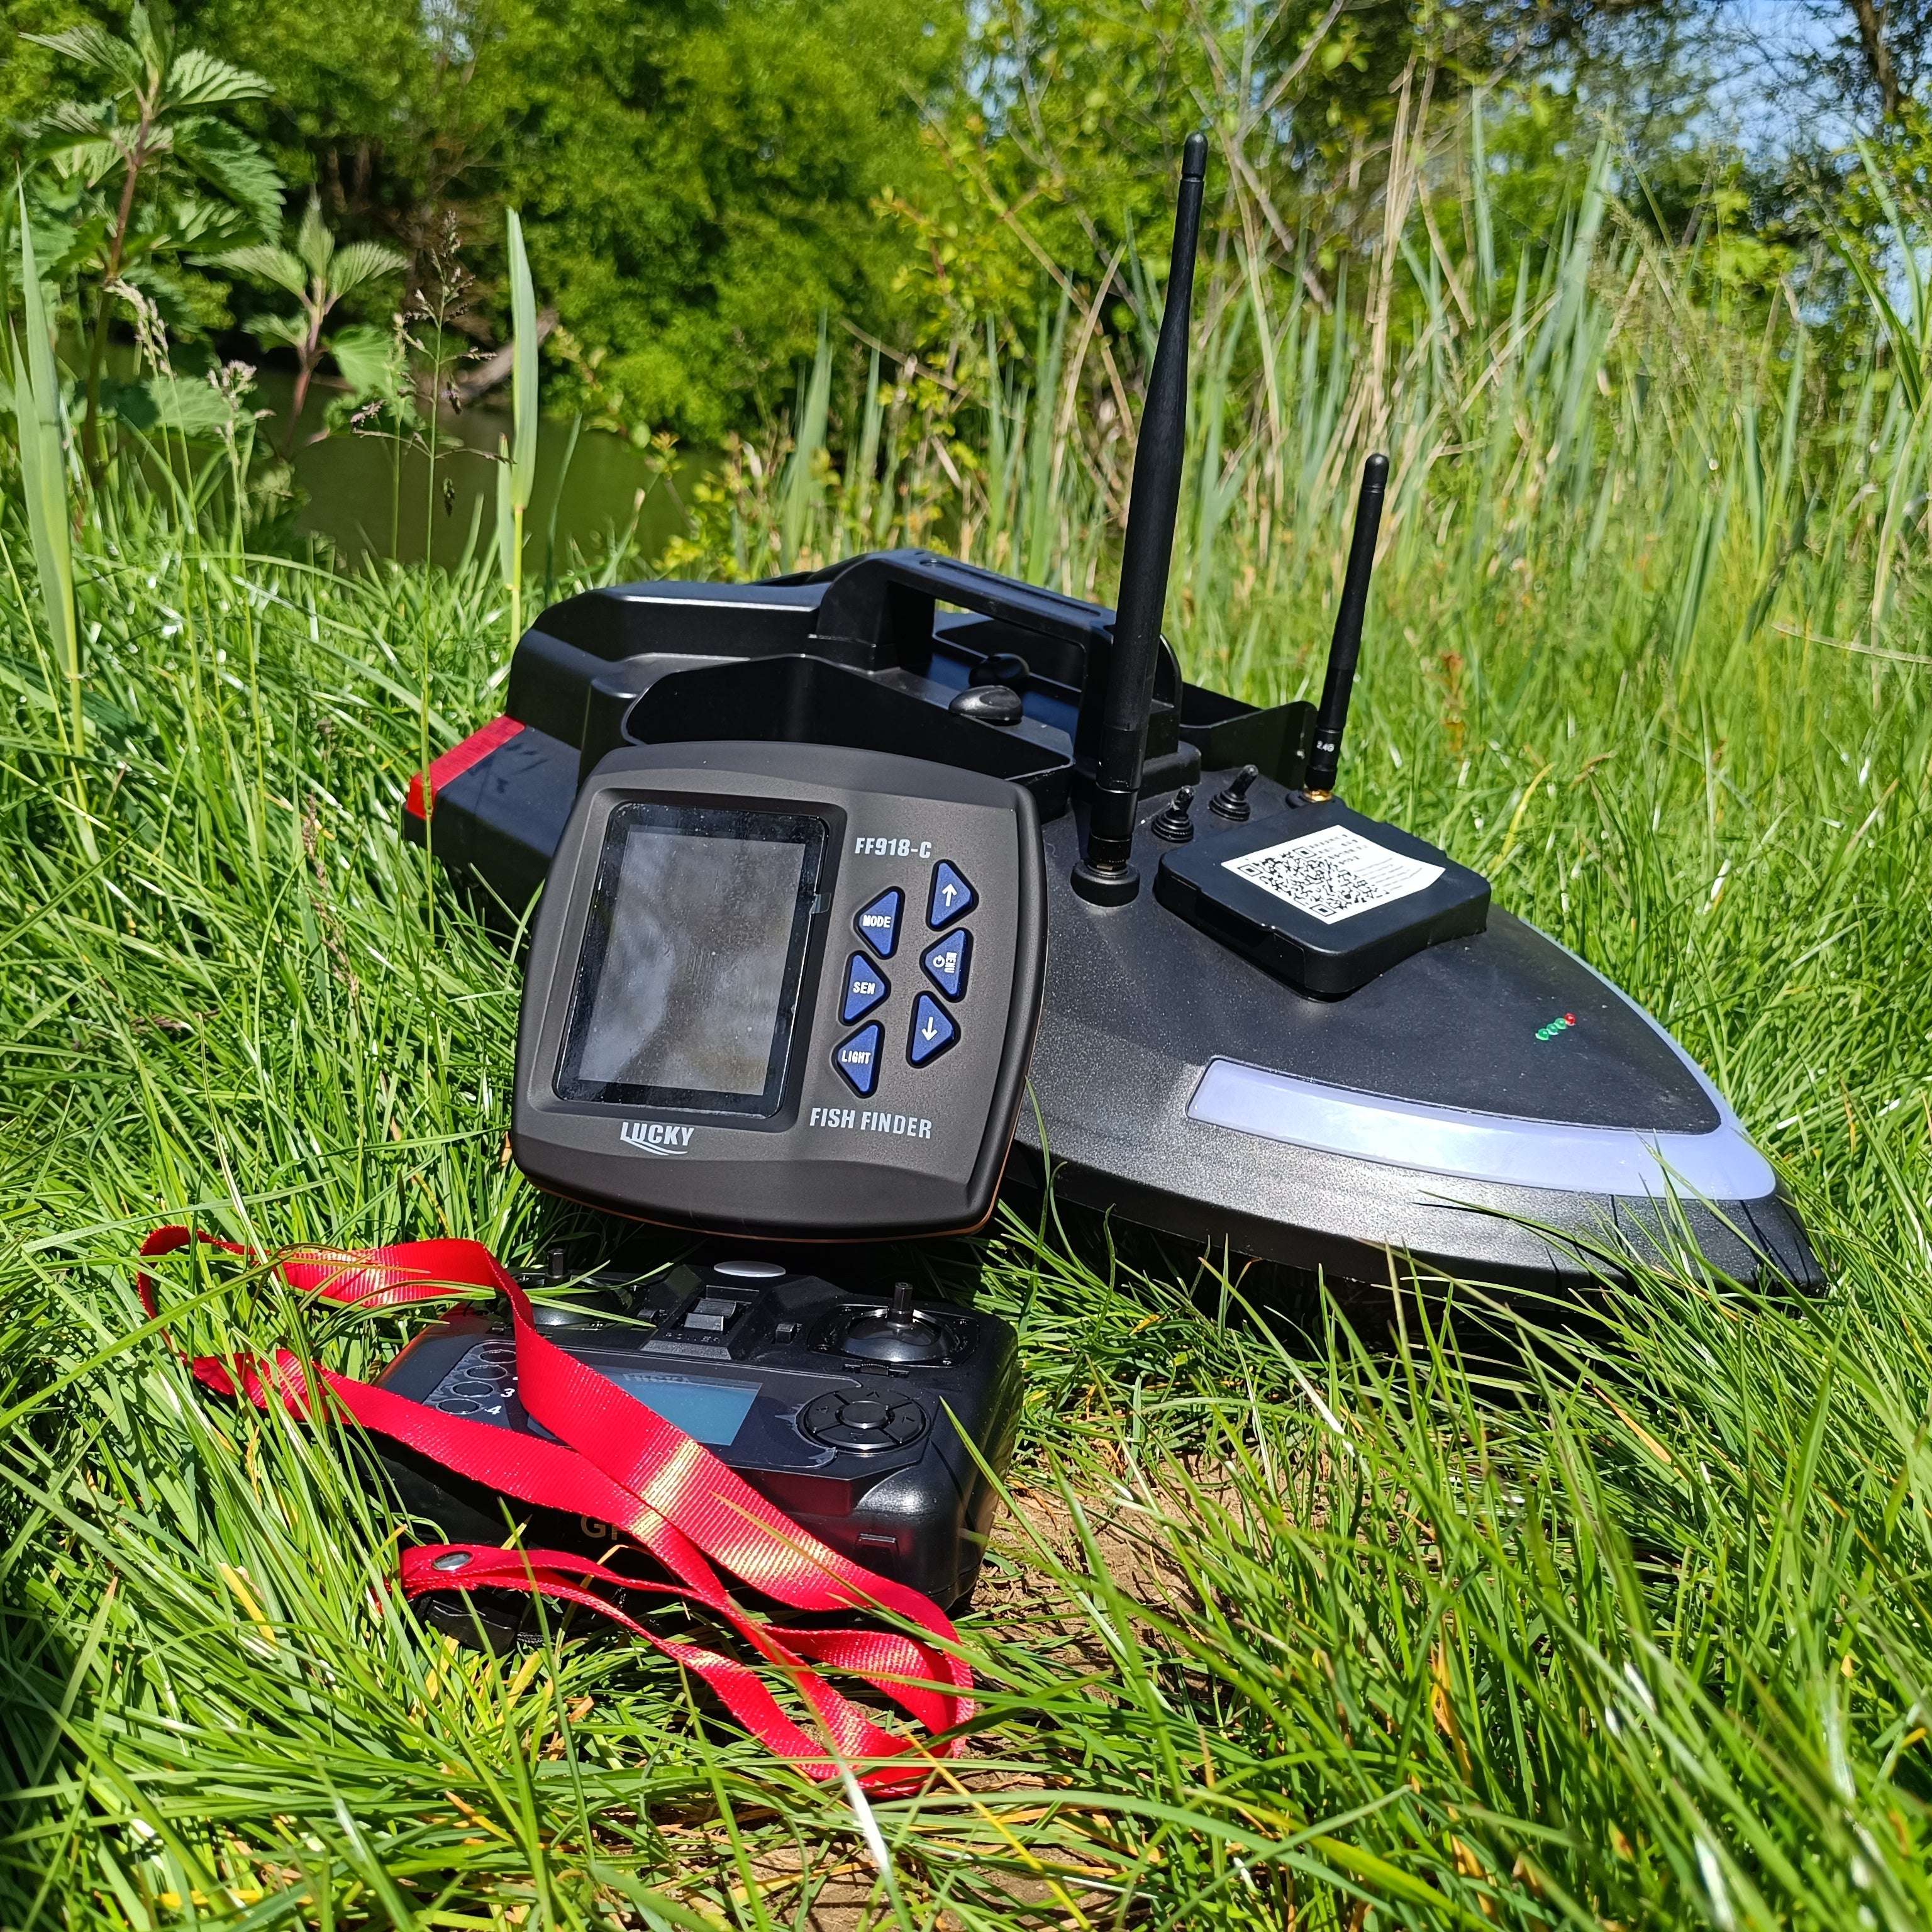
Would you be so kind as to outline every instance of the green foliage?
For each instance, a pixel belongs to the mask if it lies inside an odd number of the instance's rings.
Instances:
[[[297,382],[288,412],[284,458],[292,450],[308,386],[325,356],[332,358],[352,394],[360,397],[382,388],[387,373],[388,341],[380,333],[357,324],[325,337],[324,328],[338,304],[364,284],[400,272],[406,261],[399,250],[367,241],[340,248],[322,218],[319,198],[312,194],[291,248],[259,242],[215,256],[215,266],[292,295],[299,305],[293,314],[256,318],[250,329],[263,344],[281,343],[295,351],[298,363]]]
[[[314,182],[352,232],[388,234],[422,262],[446,208],[457,211],[494,286],[478,326],[497,340],[508,334],[508,262],[496,244],[505,207],[520,209],[537,285],[580,352],[554,387],[556,404],[638,430],[660,425],[702,442],[778,407],[813,348],[821,313],[849,315],[887,334],[909,334],[902,238],[873,209],[880,196],[919,186],[932,166],[920,133],[924,114],[945,111],[955,82],[959,37],[957,12],[914,0],[628,1],[622,6],[501,0],[485,10],[406,12],[351,0],[347,16],[215,0],[182,8],[183,28],[264,73],[276,96],[256,124],[292,178]]]
[[[89,331],[86,416],[81,438],[88,468],[98,481],[105,464],[99,424],[111,305],[140,297],[178,325],[188,312],[188,296],[172,271],[190,251],[207,251],[251,227],[272,232],[279,223],[280,178],[260,148],[222,111],[266,92],[260,77],[196,47],[178,46],[170,27],[136,4],[122,37],[91,22],[28,38],[86,74],[100,94],[57,102],[37,122],[36,151],[52,170],[46,210],[66,224],[66,246],[48,270],[56,281],[77,280]]]

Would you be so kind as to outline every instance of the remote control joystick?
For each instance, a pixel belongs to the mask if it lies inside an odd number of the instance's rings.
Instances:
[[[972,668],[968,676],[970,687],[1005,686],[1016,693],[1024,692],[1030,678],[1030,669],[1027,660],[1015,652],[995,652]]]
[[[1196,793],[1193,787],[1182,787],[1178,790],[1172,802],[1154,818],[1149,828],[1154,836],[1168,843],[1179,844],[1190,842],[1196,834],[1189,811]]]
[[[1243,766],[1224,788],[1210,800],[1210,810],[1217,817],[1229,823],[1242,824],[1250,820],[1252,808],[1246,794],[1259,774],[1258,767],[1252,764]]]
[[[888,1310],[883,1316],[866,1317],[854,1323],[843,1339],[842,1350],[847,1355],[889,1363],[911,1364],[943,1360],[947,1352],[946,1337],[936,1324],[918,1315],[913,1308],[911,1285],[902,1282],[895,1286]]]
[[[991,724],[1009,726],[1019,723],[1024,714],[1023,702],[1016,692],[1004,684],[976,684],[959,692],[950,703],[948,708],[952,713]]]

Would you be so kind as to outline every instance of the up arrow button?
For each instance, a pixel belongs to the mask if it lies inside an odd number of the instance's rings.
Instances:
[[[929,929],[940,931],[970,911],[977,902],[976,893],[964,876],[950,862],[941,860],[935,867],[932,877],[928,917]]]
[[[922,992],[916,1002],[908,1042],[908,1058],[914,1066],[922,1066],[952,1046],[960,1035],[956,1023],[930,994]]]

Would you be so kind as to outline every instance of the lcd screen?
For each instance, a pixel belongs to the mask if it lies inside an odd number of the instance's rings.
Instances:
[[[657,1376],[634,1370],[604,1368],[603,1371],[628,1394],[700,1443],[715,1448],[728,1446],[734,1440],[759,1391],[756,1384],[702,1382]]]
[[[561,1097],[768,1114],[778,1107],[826,834],[823,820],[803,814],[639,803],[613,813],[581,953],[574,1006],[556,1084]]]

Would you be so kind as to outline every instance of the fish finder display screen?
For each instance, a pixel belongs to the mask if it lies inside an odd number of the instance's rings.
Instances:
[[[778,1112],[827,838],[826,821],[807,814],[638,802],[620,806],[610,817],[578,964],[573,1007],[554,1084],[562,1099],[769,1116]]]

